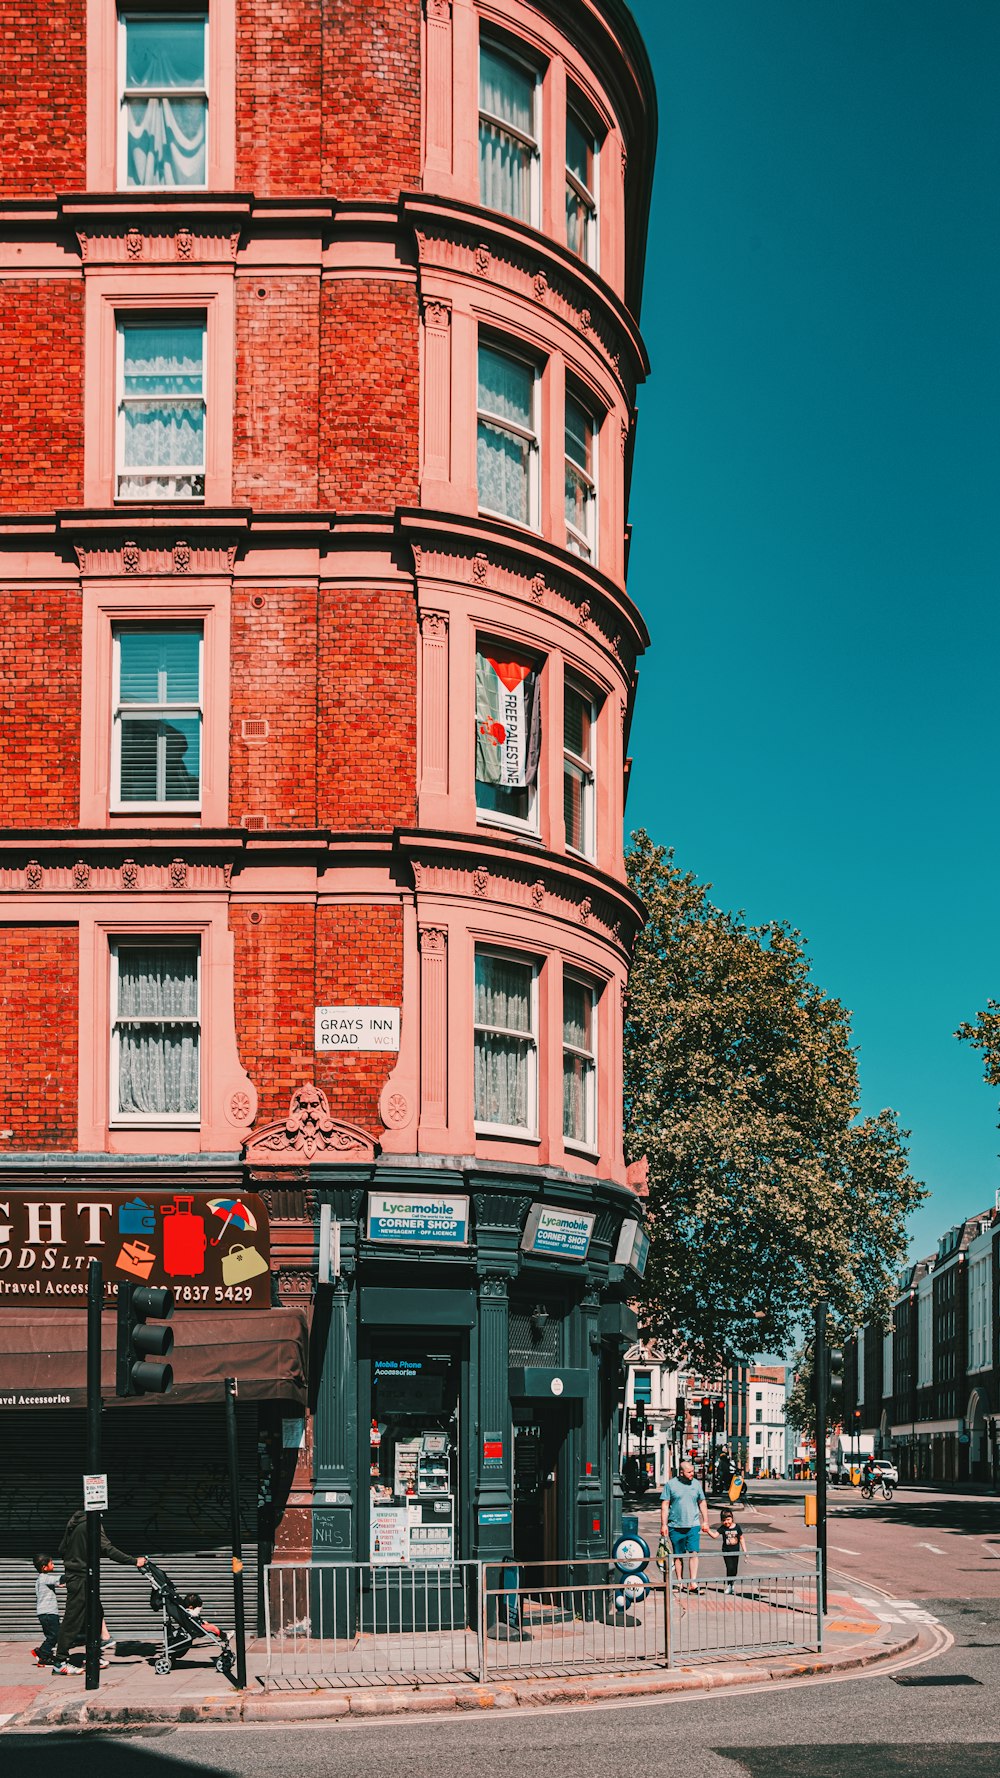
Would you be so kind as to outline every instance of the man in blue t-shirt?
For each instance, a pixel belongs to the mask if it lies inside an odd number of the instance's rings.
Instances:
[[[667,1539],[673,1552],[675,1577],[679,1583],[683,1580],[684,1557],[688,1557],[690,1576],[689,1590],[696,1591],[701,1531],[713,1537],[719,1535],[709,1527],[706,1496],[701,1484],[695,1477],[693,1462],[686,1458],[681,1462],[679,1475],[664,1482],[661,1500],[661,1537]]]

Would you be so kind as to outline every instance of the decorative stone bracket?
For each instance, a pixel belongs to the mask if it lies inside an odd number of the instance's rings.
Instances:
[[[303,1162],[341,1162],[355,1164],[372,1164],[380,1151],[379,1146],[361,1127],[332,1117],[326,1095],[315,1084],[304,1084],[293,1092],[287,1119],[263,1127],[248,1140],[243,1150],[247,1164],[272,1167],[301,1166]]]

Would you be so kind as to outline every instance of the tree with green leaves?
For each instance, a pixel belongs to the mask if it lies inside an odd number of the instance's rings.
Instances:
[[[1000,1003],[990,998],[985,1009],[979,1011],[974,1022],[964,1022],[953,1035],[981,1052],[983,1059],[983,1078],[986,1084],[1000,1088]]]
[[[860,1117],[857,1063],[847,1010],[813,982],[801,935],[781,921],[755,926],[712,905],[707,891],[642,830],[633,835],[628,864],[630,884],[646,905],[647,923],[636,944],[625,1018],[625,1139],[630,1162],[648,1156],[650,1253],[642,1309],[643,1324],[672,1354],[714,1363],[790,1345],[823,1294],[835,1319],[853,1324],[886,1313],[906,1251],[905,1218],[926,1193],[909,1172],[905,1138],[893,1111]]]

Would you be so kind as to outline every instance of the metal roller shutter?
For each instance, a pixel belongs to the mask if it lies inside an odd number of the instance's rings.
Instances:
[[[146,1402],[140,1407],[111,1409],[102,1416],[104,1467],[108,1472],[110,1509],[103,1519],[108,1536],[123,1552],[153,1555],[182,1590],[197,1590],[205,1600],[206,1615],[230,1628],[232,1623],[232,1581],[225,1423],[223,1407]],[[85,1411],[75,1409],[7,1411],[0,1414],[0,1638],[36,1637],[33,1554],[44,1549],[57,1559],[67,1518],[81,1502],[86,1445]],[[253,1633],[257,1595],[257,1411],[251,1406],[238,1408],[241,1522],[248,1632]],[[149,1608],[149,1589],[136,1570],[104,1560],[101,1573],[102,1598],[109,1629],[115,1637],[151,1639],[158,1621]]]

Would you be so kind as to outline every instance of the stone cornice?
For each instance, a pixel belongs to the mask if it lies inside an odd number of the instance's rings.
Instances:
[[[529,609],[548,608],[602,639],[610,654],[618,659],[627,679],[631,679],[637,655],[644,652],[650,640],[644,621],[625,590],[597,569],[538,535],[524,533],[501,522],[412,508],[399,510],[398,527],[411,546],[418,582],[447,581],[500,592],[523,601]]]
[[[443,896],[487,904],[516,907],[528,913],[551,916],[580,927],[610,943],[627,958],[644,918],[641,904],[626,884],[585,863],[521,844],[512,836],[465,836],[414,830],[398,833],[399,850],[408,860],[418,896]]]
[[[649,373],[649,360],[635,319],[602,278],[576,256],[541,231],[496,212],[428,194],[403,194],[399,206],[415,231],[421,268],[436,269],[489,284],[499,276],[500,287],[544,307],[600,352],[627,394]]]

